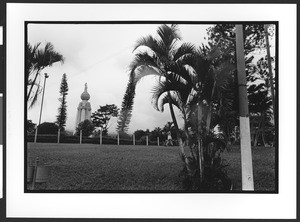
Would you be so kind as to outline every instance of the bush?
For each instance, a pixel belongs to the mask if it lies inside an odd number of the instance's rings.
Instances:
[[[85,136],[90,136],[93,132],[95,128],[92,122],[91,121],[86,119],[87,120],[83,120],[85,121],[79,123],[76,129],[76,135],[79,136],[80,134],[81,129],[82,131],[82,135]]]
[[[188,164],[185,164],[182,173],[185,178],[183,182],[184,189],[191,190],[197,190],[203,192],[223,192],[230,191],[231,187],[231,181],[227,174],[225,168],[227,165],[222,161],[221,154],[226,148],[226,143],[224,139],[218,138],[213,134],[204,136],[202,145],[203,149],[204,171],[203,180],[200,184],[199,156],[199,152],[198,145],[194,140],[191,146],[191,151],[193,155],[188,157]],[[184,162],[184,158],[182,155],[182,161]]]
[[[56,123],[45,122],[41,124],[38,127],[38,134],[51,134],[49,135],[57,134],[58,132],[58,125],[54,124]]]

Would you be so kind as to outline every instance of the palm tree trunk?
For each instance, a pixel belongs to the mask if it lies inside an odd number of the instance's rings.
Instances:
[[[37,78],[39,74],[39,71],[41,70],[37,70],[35,77],[32,83],[28,94],[27,95],[26,101],[27,100],[26,102],[28,102],[30,95],[32,91],[33,87],[35,84]]]
[[[187,146],[189,146],[191,156],[192,156],[194,160],[195,158],[194,153],[191,145],[189,131],[188,133],[187,122],[186,113],[183,107],[182,111],[183,115],[184,123],[185,126],[184,126],[186,138],[188,139],[186,139],[187,141]]]
[[[172,121],[173,121],[176,132],[176,134],[180,148],[181,153],[184,159],[186,164],[188,163],[187,158],[185,153],[183,144],[182,139],[180,134],[179,129],[175,115],[172,103],[170,102],[169,101],[169,106],[172,119]],[[170,97],[171,96],[169,90],[168,93],[169,99]]]
[[[169,106],[171,114],[172,120],[174,124],[174,126],[176,130],[176,132],[178,131],[179,133],[179,129],[177,121],[175,115],[172,103],[170,102],[169,101]],[[169,91],[168,90],[168,95],[170,101],[171,95]]]
[[[198,142],[199,164],[199,168],[200,184],[203,182],[204,168],[204,157],[203,152],[202,135],[202,114],[203,116],[201,104],[199,101],[197,109],[198,113],[198,134],[197,132]]]
[[[216,83],[216,81],[214,81],[214,83],[211,95],[211,102],[209,103],[209,107],[207,116],[206,125],[206,135],[208,134],[210,130],[211,120],[212,104],[212,99],[214,94]]]
[[[266,146],[265,139],[265,115],[264,111],[261,115],[262,120],[261,121],[261,127],[262,125],[261,129],[261,133],[263,145]]]

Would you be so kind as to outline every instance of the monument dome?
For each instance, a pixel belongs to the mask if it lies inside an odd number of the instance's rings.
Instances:
[[[84,91],[81,95],[81,99],[84,100],[89,100],[90,99],[90,95],[87,91],[87,83],[85,83],[85,87]]]
[[[85,86],[84,91],[81,95],[81,100],[82,100],[79,104],[77,110],[76,120],[74,134],[76,133],[76,129],[79,123],[84,121],[85,120],[91,120],[91,105],[89,101],[88,100],[90,99],[90,95],[87,91],[87,83],[85,83]]]

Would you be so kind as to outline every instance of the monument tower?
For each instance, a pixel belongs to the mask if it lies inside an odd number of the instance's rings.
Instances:
[[[80,122],[82,122],[87,119],[90,120],[91,120],[91,106],[89,101],[88,100],[90,99],[90,95],[87,91],[87,83],[85,83],[84,91],[81,95],[81,100],[82,100],[79,104],[77,110],[76,121],[74,134],[75,132],[77,127]]]

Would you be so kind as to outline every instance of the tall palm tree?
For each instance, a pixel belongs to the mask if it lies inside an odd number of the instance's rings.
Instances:
[[[29,108],[34,105],[40,92],[41,92],[40,87],[41,89],[40,82],[40,76],[41,72],[45,67],[52,66],[54,63],[59,62],[64,63],[64,57],[59,53],[55,51],[52,43],[48,42],[44,48],[40,49],[40,42],[32,46],[27,42],[26,49],[26,66],[25,71],[26,69],[27,87],[27,94],[26,98]],[[37,88],[33,91],[34,86]]]
[[[150,35],[139,39],[134,47],[135,57],[130,66],[130,78],[125,95],[123,100],[124,106],[127,109],[122,110],[119,119],[118,129],[122,131],[126,126],[125,122],[129,123],[131,111],[133,106],[133,100],[135,93],[135,86],[144,76],[153,75],[159,76],[159,81],[164,80],[168,81],[168,80],[173,72],[172,68],[184,64],[184,61],[187,56],[192,54],[194,50],[194,46],[188,43],[184,43],[177,47],[177,43],[181,38],[178,30],[178,26],[174,24],[170,26],[166,25],[161,25],[157,30],[157,36],[155,37]],[[179,142],[182,148],[182,140],[180,134],[171,99],[171,93],[169,90],[167,93],[168,102],[171,115],[176,131]],[[136,50],[143,48],[143,50],[136,52]],[[184,153],[183,147],[181,150]]]

